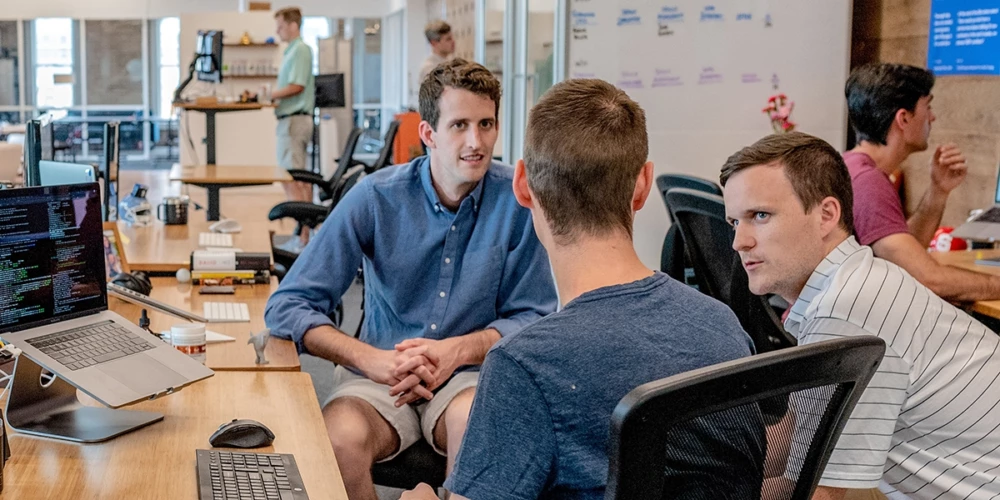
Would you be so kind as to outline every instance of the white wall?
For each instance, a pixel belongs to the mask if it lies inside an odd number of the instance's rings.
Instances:
[[[430,21],[427,0],[408,0],[405,22],[406,26],[405,55],[407,77],[405,81],[405,94],[408,104],[415,109],[418,107],[419,73],[421,66],[430,53],[430,47],[425,38],[424,31],[426,24]]]
[[[129,19],[171,17],[194,13],[205,13],[225,11],[237,12],[238,0],[39,0],[33,1],[1,0],[0,19],[31,19],[41,17],[71,17],[79,19]],[[341,18],[352,17],[380,17],[389,13],[392,3],[397,3],[402,0],[271,0],[272,8],[277,9],[289,6],[299,6],[305,15]]]
[[[216,114],[216,165],[276,166],[276,121],[273,108],[265,108],[258,111],[242,111]],[[273,14],[269,12],[239,12],[224,12],[187,14],[180,17],[180,37],[181,67],[186,70],[194,55],[197,30],[223,29],[225,43],[236,43],[245,31],[255,40],[261,40],[274,35],[274,25]],[[180,162],[185,165],[206,163],[206,149],[202,142],[206,129],[204,113],[184,111],[189,116],[181,116],[181,143]],[[277,82],[272,79],[224,79],[222,84],[214,84],[193,80],[185,91],[184,96],[209,95],[214,91],[220,99],[237,96],[244,89],[256,92],[260,85],[269,82],[273,85]],[[223,51],[223,61],[231,61],[237,50],[251,50],[260,52],[260,58],[269,55],[280,61],[284,46],[274,48],[247,49],[226,47]],[[196,157],[192,153],[186,138],[189,130],[195,145]]]

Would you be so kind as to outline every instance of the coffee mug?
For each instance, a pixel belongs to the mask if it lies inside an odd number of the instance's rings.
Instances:
[[[189,198],[186,196],[170,196],[162,198],[163,200],[157,208],[157,218],[166,224],[171,225],[178,225],[187,224],[188,220],[188,212]]]

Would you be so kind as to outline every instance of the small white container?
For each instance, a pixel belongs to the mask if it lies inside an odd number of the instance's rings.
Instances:
[[[179,351],[188,355],[200,363],[205,364],[206,360],[206,329],[204,324],[200,323],[188,323],[184,324],[178,324],[171,327],[171,345]]]

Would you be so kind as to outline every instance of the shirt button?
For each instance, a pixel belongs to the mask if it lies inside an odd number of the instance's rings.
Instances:
[[[439,294],[439,296],[443,298],[444,297],[446,296],[446,293],[443,291],[442,290]]]
[[[454,225],[451,226],[451,231],[455,231],[456,230],[456,226]]]
[[[445,262],[446,264],[450,264],[451,260],[450,258],[445,258]]]
[[[431,330],[435,330],[437,329],[437,325],[435,324],[431,324],[430,326]]]

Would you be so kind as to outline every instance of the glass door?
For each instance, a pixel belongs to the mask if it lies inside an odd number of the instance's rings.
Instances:
[[[528,113],[545,91],[563,78],[565,42],[563,25],[566,12],[566,0],[479,0],[476,10],[479,14],[477,34],[477,59],[499,77],[503,86],[503,97],[500,114],[500,134],[494,154],[508,164],[521,158]]]

